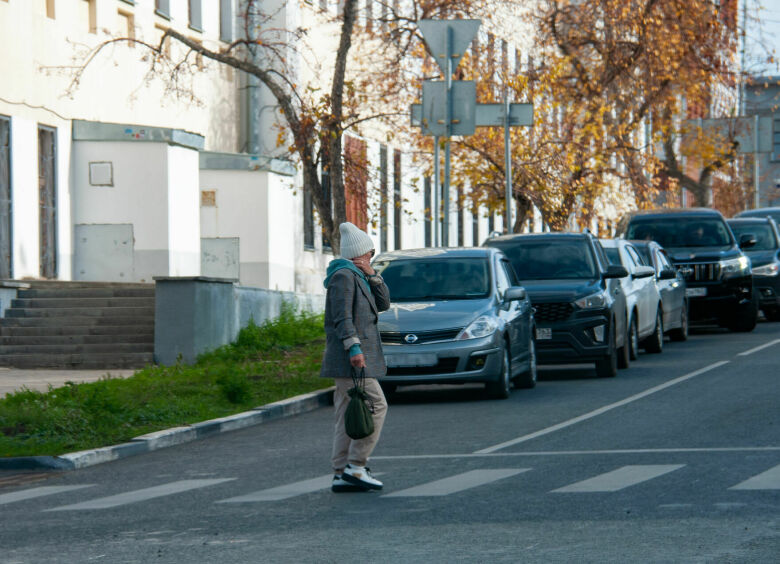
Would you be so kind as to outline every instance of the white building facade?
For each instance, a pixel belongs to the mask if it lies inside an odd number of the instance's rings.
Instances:
[[[169,26],[215,50],[225,47],[241,30],[241,0],[0,0],[0,159],[0,279],[40,279],[152,282],[158,276],[233,278],[243,285],[303,293],[323,293],[322,276],[332,256],[294,165],[282,159],[274,143],[273,102],[242,73],[210,61],[192,60],[192,67],[180,77],[194,97],[178,95],[173,84],[150,72],[149,50],[143,45],[125,41],[109,44],[83,70],[74,89],[74,72],[91,48],[120,36],[155,45]],[[372,173],[367,176],[367,229],[379,251],[433,246],[433,225],[424,212],[433,206],[433,188],[402,149],[368,139],[354,139],[364,145]],[[501,216],[489,218],[484,209],[474,216],[452,186],[450,206],[450,245],[479,245],[492,230],[502,230]],[[292,3],[277,15],[287,24],[309,17]],[[173,42],[166,49],[182,49]]]

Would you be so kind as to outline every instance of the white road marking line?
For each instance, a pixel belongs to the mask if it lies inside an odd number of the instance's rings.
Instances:
[[[595,417],[611,410],[628,404],[705,373],[725,365],[731,361],[720,361],[641,392],[619,401],[602,407],[585,414],[549,427],[481,450],[475,451],[475,454],[485,454],[490,453],[524,442],[531,440],[540,436],[546,435],[581,422]]]
[[[499,469],[475,470],[427,483],[421,485],[387,494],[381,497],[416,497],[443,496],[473,488],[531,470],[527,467],[519,469]]]
[[[774,340],[749,350],[740,353],[736,356],[745,356],[749,355],[774,345],[780,343],[780,339],[776,339]]]
[[[558,489],[551,490],[555,493],[590,492],[615,492],[652,479],[683,467],[685,465],[633,465],[620,468]]]
[[[128,492],[112,496],[100,498],[79,503],[46,510],[47,511],[86,510],[111,508],[127,504],[139,502],[218,484],[234,480],[235,478],[220,479],[183,480],[157,486]]]
[[[730,488],[732,490],[780,490],[780,464],[770,469]]]
[[[35,498],[76,490],[93,486],[95,484],[87,484],[83,485],[63,486],[50,486],[38,487],[9,493],[0,495],[0,505],[2,505]]]
[[[672,504],[662,504],[657,507],[660,509],[687,509],[692,507],[692,504],[688,503],[676,503]]]
[[[673,448],[651,449],[628,449],[594,450],[550,451],[503,452],[480,454],[473,453],[449,454],[396,455],[376,456],[372,455],[371,460],[399,460],[432,459],[484,458],[505,457],[560,456],[587,455],[607,455],[640,454],[686,453],[755,452],[775,452],[780,451],[780,447],[710,447],[708,448]]]
[[[313,479],[305,480],[273,488],[262,490],[244,495],[218,501],[217,503],[232,503],[251,502],[274,501],[282,500],[317,491],[329,488],[332,480],[333,474],[328,474]]]

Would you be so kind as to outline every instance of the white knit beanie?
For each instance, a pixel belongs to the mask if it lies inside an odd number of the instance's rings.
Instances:
[[[366,233],[350,222],[346,222],[339,225],[341,238],[340,251],[341,256],[346,259],[351,259],[365,254],[374,249],[374,243]]]

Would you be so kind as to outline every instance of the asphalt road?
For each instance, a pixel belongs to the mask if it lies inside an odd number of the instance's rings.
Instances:
[[[383,436],[370,466],[386,484],[382,493],[336,494],[329,492],[330,408],[205,440],[68,473],[0,475],[0,562],[221,562],[780,562],[780,324],[761,323],[752,334],[733,334],[718,330],[696,332],[687,343],[667,343],[662,355],[645,354],[614,379],[598,379],[591,368],[545,369],[536,390],[515,391],[507,401],[487,400],[478,387],[402,388],[391,405]]]

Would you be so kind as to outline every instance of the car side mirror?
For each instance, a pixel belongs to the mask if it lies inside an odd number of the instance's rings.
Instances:
[[[740,236],[739,246],[744,249],[751,248],[757,244],[757,239],[755,235],[751,234],[744,234]]]
[[[507,303],[513,301],[524,300],[527,295],[526,290],[522,287],[514,286],[507,289],[504,294],[504,302]]]
[[[636,270],[632,275],[632,278],[635,279],[647,278],[655,275],[655,271],[652,267],[648,266],[638,266]]]
[[[603,275],[603,279],[622,278],[627,277],[629,274],[626,268],[622,266],[618,265],[609,265],[606,271]]]
[[[658,277],[659,280],[669,280],[677,278],[677,273],[674,269],[666,267],[666,268],[662,269]]]

